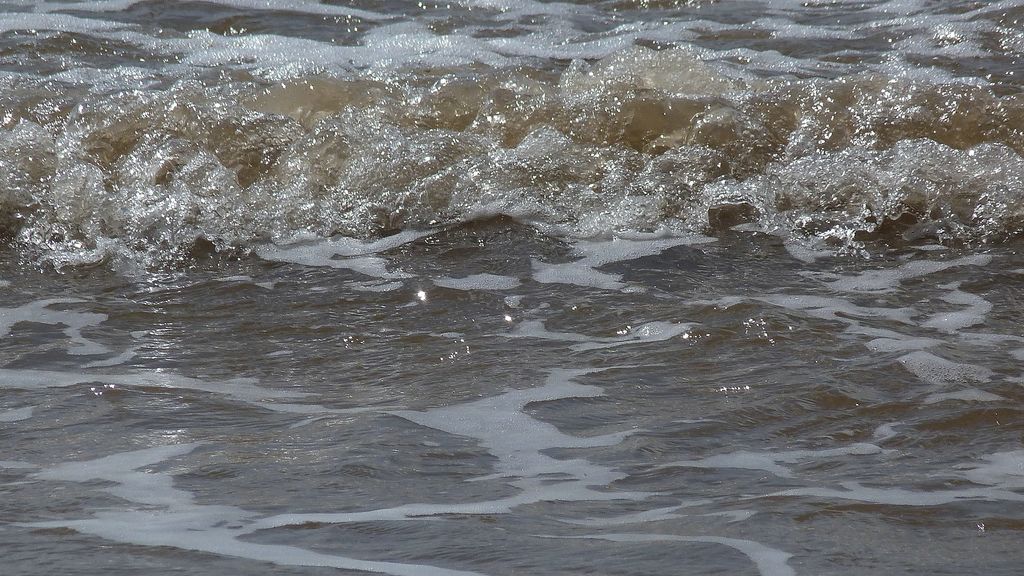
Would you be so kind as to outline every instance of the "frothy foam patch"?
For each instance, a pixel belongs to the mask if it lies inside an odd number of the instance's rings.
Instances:
[[[976,484],[1001,487],[1007,489],[1024,489],[1024,449],[1015,451],[994,453],[981,458],[987,463],[981,464],[969,464],[956,467],[967,471],[963,474],[966,479]]]
[[[569,348],[575,351],[583,351],[610,348],[624,345],[665,341],[678,336],[688,339],[691,329],[697,324],[689,323],[653,322],[639,325],[635,327],[629,326],[619,331],[617,336],[611,337],[598,337],[568,332],[558,332],[548,331],[541,320],[525,320],[516,325],[506,336],[517,338],[534,338],[567,342],[578,342]]]
[[[136,348],[132,347],[117,355],[107,359],[91,361],[82,365],[82,369],[92,368],[118,366],[126,363],[136,356]]]
[[[773,452],[757,452],[741,451],[710,456],[699,460],[683,460],[660,465],[657,469],[672,468],[723,468],[765,471],[780,477],[791,478],[795,476],[791,470],[779,463],[793,464],[841,456],[860,455],[874,455],[882,452],[881,448],[873,444],[859,443],[845,447],[819,450],[804,450]]]
[[[236,275],[232,276],[214,278],[214,281],[226,283],[248,283],[271,291],[277,282],[256,282],[253,277],[246,275]]]
[[[890,423],[886,423],[879,425],[873,433],[872,437],[875,442],[880,443],[884,442],[897,436],[898,434],[896,428],[905,424],[902,422],[892,422]]]
[[[485,273],[458,278],[443,277],[432,280],[435,285],[447,288],[459,290],[511,290],[521,285],[521,282],[516,278]]]
[[[853,275],[841,276],[833,281],[828,282],[829,287],[835,290],[849,292],[890,292],[896,289],[902,281],[922,277],[955,267],[966,266],[987,266],[993,258],[989,255],[979,254],[948,261],[922,260],[914,260],[890,269],[868,271]]]
[[[6,422],[10,423],[25,420],[31,417],[35,407],[29,406],[16,409],[7,410],[0,413],[0,422]]]
[[[1006,400],[1004,397],[974,388],[967,389],[948,393],[938,393],[927,396],[923,401],[924,404],[933,404],[951,400],[969,402],[988,402]]]
[[[100,489],[143,509],[105,510],[96,511],[91,518],[49,521],[21,524],[33,528],[66,528],[118,542],[148,546],[164,546],[256,560],[286,566],[316,566],[390,574],[396,576],[479,576],[479,573],[447,569],[427,565],[368,561],[314,552],[293,546],[257,544],[243,541],[240,537],[252,531],[252,523],[259,518],[257,514],[232,506],[198,504],[191,493],[175,487],[171,474],[152,471],[155,467],[169,460],[187,455],[203,444],[178,444],[116,454],[90,461],[62,463],[38,472],[35,476],[38,480],[85,483],[100,479],[113,484]]]
[[[31,30],[49,30],[82,33],[96,33],[100,32],[122,30],[131,27],[121,23],[75,17],[67,15],[54,14],[13,13],[5,12],[0,20],[0,32],[5,32]]]
[[[911,350],[921,350],[942,344],[942,341],[930,338],[903,336],[896,338],[876,338],[866,343],[866,347],[873,352],[903,352]]]
[[[761,576],[796,576],[795,570],[787,564],[792,555],[781,550],[750,540],[711,536],[684,536],[665,534],[635,533],[621,533],[619,534],[597,534],[568,538],[584,538],[626,543],[651,542],[666,542],[711,543],[727,546],[741,552],[754,562]]]
[[[356,16],[364,20],[385,19],[385,15],[374,12],[335,5],[330,5],[308,0],[277,0],[271,3],[264,0],[210,0],[208,4],[244,9],[248,11],[275,10],[332,16]],[[31,2],[36,12],[55,12],[71,10],[87,12],[116,12],[123,11],[133,6],[147,2],[147,0],[101,0],[58,2],[45,0],[40,2]]]
[[[584,459],[556,459],[543,452],[556,448],[594,448],[616,445],[634,431],[619,432],[595,437],[578,437],[563,433],[554,426],[536,419],[524,411],[530,403],[602,396],[600,387],[578,384],[573,379],[599,370],[558,370],[552,371],[542,386],[523,390],[512,390],[500,395],[472,402],[422,411],[393,411],[389,413],[419,425],[447,433],[474,439],[498,460],[493,474],[474,478],[470,481],[502,479],[521,491],[517,495],[488,501],[446,504],[417,503],[388,508],[348,513],[283,514],[262,519],[252,525],[253,530],[306,524],[311,522],[326,523],[345,523],[392,520],[422,520],[444,514],[504,514],[521,505],[542,502],[638,500],[651,496],[646,493],[596,490],[628,476],[623,473]],[[556,476],[559,482],[549,482]]]
[[[1011,491],[992,488],[951,490],[916,491],[899,488],[883,488],[867,487],[855,482],[844,482],[840,484],[843,489],[821,488],[797,488],[769,494],[765,497],[795,496],[847,500],[894,506],[938,506],[961,501],[1001,501],[1024,502],[1024,496]]]
[[[580,519],[560,518],[560,522],[581,526],[602,527],[654,522],[687,517],[677,511],[687,508],[709,504],[714,501],[703,499],[689,501],[682,504],[609,517]]]
[[[650,239],[630,239],[618,237],[608,241],[579,241],[573,244],[574,253],[581,258],[572,262],[560,264],[552,264],[533,259],[533,279],[541,283],[560,283],[611,290],[620,290],[626,287],[620,275],[602,272],[596,269],[607,264],[633,260],[657,254],[676,246],[706,243],[713,240],[700,236],[690,236]]]
[[[409,278],[413,276],[400,270],[388,271],[389,263],[386,259],[369,255],[393,249],[429,235],[431,232],[405,231],[374,241],[364,241],[353,238],[338,238],[288,245],[264,245],[257,247],[256,253],[265,260],[298,264],[310,266],[348,269],[367,276],[389,280]]]
[[[0,460],[0,468],[5,469],[10,469],[14,470],[21,469],[35,469],[39,467],[32,463],[21,461],[12,461]]]
[[[922,324],[925,328],[932,328],[949,333],[955,333],[964,328],[984,323],[986,315],[993,309],[992,303],[977,295],[965,292],[959,289],[960,282],[941,286],[951,291],[941,298],[947,303],[965,306],[964,310],[935,314]]]
[[[522,390],[513,390],[498,396],[469,403],[433,409],[425,412],[399,411],[391,413],[416,423],[451,434],[474,438],[499,460],[493,478],[517,479],[513,484],[542,494],[552,490],[566,497],[585,500],[624,497],[591,490],[590,485],[606,486],[625,475],[581,459],[559,460],[543,454],[544,450],[555,448],[580,448],[610,446],[618,443],[633,431],[614,433],[602,436],[585,438],[564,434],[554,426],[531,417],[524,409],[529,403],[602,396],[604,392],[598,387],[578,384],[572,380],[595,370],[555,370],[541,387]],[[559,473],[574,480],[547,487],[543,483],[543,476]]]
[[[51,299],[32,302],[13,308],[0,308],[0,338],[8,336],[17,324],[27,322],[66,326],[63,332],[69,339],[72,345],[68,350],[69,355],[97,355],[109,353],[110,348],[82,336],[82,329],[92,326],[96,326],[107,320],[107,315],[98,313],[52,310],[52,306],[60,304],[70,304],[86,302],[83,300],[71,298],[72,299]]]
[[[366,281],[364,282],[351,282],[346,285],[350,287],[354,290],[364,292],[389,292],[397,290],[404,286],[403,282],[395,281]]]
[[[834,254],[830,251],[815,248],[791,239],[785,238],[783,243],[785,250],[794,258],[805,263],[812,263],[822,258],[833,255]]]
[[[244,378],[210,382],[160,371],[143,370],[122,374],[98,374],[37,370],[13,369],[0,369],[0,388],[33,390],[53,388],[62,388],[87,384],[96,384],[120,388],[157,388],[194,390],[216,394],[273,411],[301,414],[346,414],[377,410],[369,408],[331,409],[315,404],[297,404],[278,401],[282,399],[307,397],[311,394],[293,391],[277,390],[257,386],[254,379]]]
[[[967,383],[985,382],[989,380],[993,373],[990,369],[980,366],[953,362],[924,351],[917,351],[899,358],[898,361],[909,371],[924,381],[941,388]]]
[[[834,320],[848,324],[859,330],[860,325],[856,318],[882,319],[905,324],[914,324],[912,319],[915,314],[915,310],[908,308],[866,307],[856,305],[841,298],[812,295],[773,295],[754,299],[773,305],[792,310],[800,311],[816,318],[827,320]],[[732,301],[722,301],[727,303]]]

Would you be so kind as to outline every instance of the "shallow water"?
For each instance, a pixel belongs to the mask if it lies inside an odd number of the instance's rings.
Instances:
[[[570,574],[1017,574],[1024,517],[1024,335],[1021,331],[1024,111],[1021,89],[1024,2],[456,2],[120,2],[4,2],[0,8],[0,439],[0,547],[10,574]]]

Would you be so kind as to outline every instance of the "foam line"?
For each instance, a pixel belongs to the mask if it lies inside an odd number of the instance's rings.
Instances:
[[[906,369],[922,380],[938,387],[943,387],[970,382],[985,382],[991,379],[993,372],[989,369],[982,366],[953,362],[924,351],[916,351],[901,357],[898,360]]]
[[[724,454],[718,454],[696,460],[682,460],[659,465],[656,469],[681,467],[688,468],[706,468],[713,469],[728,468],[765,471],[780,477],[790,478],[794,477],[794,472],[778,463],[796,464],[802,462],[841,456],[862,455],[872,455],[881,453],[882,449],[875,444],[857,443],[846,447],[818,450],[800,450],[776,452],[760,452],[740,451]]]
[[[290,0],[275,0],[271,2],[264,0],[206,0],[212,4],[242,9],[249,11],[289,11],[328,16],[351,16],[370,21],[387,19],[387,16],[374,12],[335,5],[329,5],[314,1]],[[84,2],[35,2],[33,8],[39,12],[54,12],[71,10],[87,12],[117,12],[126,10],[135,5],[148,0],[95,0]]]
[[[763,496],[768,498],[784,496],[815,497],[844,500],[848,500],[885,505],[918,507],[927,506],[937,506],[962,501],[1001,501],[1024,502],[1024,496],[1011,491],[991,488],[975,488],[956,490],[941,490],[924,492],[895,488],[879,488],[867,487],[855,482],[844,482],[839,485],[844,489],[820,488],[812,487],[791,489],[773,493]]]
[[[564,523],[582,526],[595,527],[603,527],[653,522],[682,518],[688,515],[676,513],[680,510],[691,507],[712,504],[714,500],[702,499],[684,502],[682,504],[604,518],[569,519],[563,518],[559,520]]]
[[[145,509],[103,510],[88,519],[58,520],[19,524],[31,528],[67,528],[113,541],[146,546],[166,546],[291,566],[320,566],[404,576],[475,576],[480,573],[448,569],[420,564],[368,561],[319,553],[292,546],[258,544],[239,540],[239,536],[252,532],[242,528],[257,518],[254,513],[233,506],[197,504],[192,494],[174,487],[170,474],[139,470],[188,454],[203,444],[195,443],[163,446],[116,454],[90,461],[61,463],[34,474],[38,480],[85,483],[94,480],[103,480],[114,484],[102,490],[137,505],[144,505]]]
[[[984,266],[989,264],[993,258],[989,255],[979,254],[948,261],[920,260],[911,261],[894,268],[879,270],[872,270],[853,275],[840,276],[836,280],[828,282],[828,286],[834,290],[847,292],[890,292],[896,289],[900,283],[906,280],[922,277],[955,267],[968,266]]]
[[[949,303],[966,307],[960,311],[935,314],[921,325],[927,328],[932,328],[948,333],[955,333],[964,328],[984,323],[986,315],[992,310],[993,306],[990,302],[977,295],[965,292],[959,289],[959,282],[942,286],[942,288],[950,289],[951,292],[943,296],[943,300]]]
[[[794,569],[787,564],[792,555],[781,550],[750,540],[712,536],[682,536],[666,534],[634,533],[609,533],[580,536],[560,537],[550,536],[554,538],[576,538],[604,540],[625,543],[648,542],[679,542],[720,544],[734,549],[746,555],[756,566],[761,576],[796,576]]]
[[[1006,400],[1004,397],[974,388],[967,389],[954,392],[932,394],[924,398],[923,404],[933,404],[951,400],[969,402],[988,402]]]
[[[99,313],[52,310],[50,307],[57,304],[82,303],[86,300],[71,298],[60,298],[35,301],[13,308],[0,308],[0,338],[8,336],[17,323],[30,322],[67,326],[63,331],[73,345],[67,352],[71,355],[96,355],[110,353],[110,348],[82,336],[81,329],[98,325],[107,320],[107,315]]]
[[[856,320],[846,317],[851,316],[855,318],[878,318],[906,324],[915,324],[912,320],[915,311],[910,308],[894,308],[858,306],[841,298],[812,295],[773,295],[752,299],[788,309],[801,311],[814,317],[826,320],[833,320],[853,325],[858,324]]]
[[[462,290],[509,290],[518,287],[521,283],[518,279],[511,277],[484,273],[458,278],[441,277],[433,280],[434,285],[451,289]]]
[[[962,475],[968,480],[976,484],[999,487],[1008,490],[1015,490],[1024,489],[1024,449],[1015,451],[999,452],[984,456],[980,459],[985,463],[976,463],[957,466],[957,469],[966,470]]]
[[[596,241],[584,240],[573,243],[573,251],[580,259],[567,263],[552,264],[537,260],[532,260],[534,280],[541,283],[559,283],[610,290],[620,290],[626,287],[620,275],[601,272],[595,269],[610,263],[633,260],[657,254],[676,246],[706,243],[713,240],[702,236],[693,236],[658,238],[645,238],[633,239],[617,237],[609,241]]]
[[[33,406],[28,406],[20,408],[7,410],[0,413],[0,423],[11,423],[25,420],[31,417],[34,410]]]
[[[619,443],[634,430],[593,437],[578,437],[565,434],[552,425],[535,419],[524,411],[530,403],[575,398],[597,397],[604,394],[600,387],[577,384],[573,379],[599,370],[573,370],[559,369],[551,372],[542,386],[520,390],[510,390],[500,395],[471,402],[421,411],[393,411],[388,413],[419,425],[447,433],[474,439],[498,460],[493,474],[472,479],[478,481],[501,479],[521,491],[513,496],[489,501],[448,504],[415,503],[389,508],[347,513],[284,514],[261,519],[249,528],[255,530],[313,523],[345,523],[393,520],[427,520],[442,514],[505,514],[518,506],[540,502],[636,500],[648,497],[650,493],[595,490],[627,477],[624,473],[581,459],[556,459],[543,452],[555,448],[585,448],[609,446]],[[559,478],[559,482],[549,482],[553,478]]]
[[[92,383],[127,388],[142,388],[146,387],[195,390],[217,394],[269,410],[297,414],[346,414],[379,411],[377,407],[360,407],[348,409],[332,409],[314,404],[297,404],[276,401],[282,399],[307,397],[312,394],[293,391],[268,389],[255,385],[256,380],[248,378],[238,378],[229,380],[210,382],[160,371],[142,370],[126,374],[96,374],[40,370],[0,369],[0,389],[6,388],[32,390],[67,387]]]
[[[598,337],[569,332],[558,332],[548,331],[541,320],[526,320],[519,323],[507,336],[514,338],[533,338],[566,342],[577,342],[569,348],[574,351],[583,351],[610,348],[624,345],[665,341],[681,335],[686,337],[696,323],[651,322],[628,328],[623,334],[613,337]]]
[[[884,442],[897,436],[898,434],[896,428],[904,425],[904,422],[893,422],[889,423],[885,423],[878,426],[873,433],[872,438],[876,443]]]
[[[431,232],[415,231],[405,231],[374,241],[363,241],[356,239],[343,237],[312,242],[281,245],[271,244],[261,245],[256,248],[256,254],[265,260],[298,264],[309,266],[349,269],[368,276],[388,280],[395,280],[413,277],[413,275],[398,270],[388,271],[389,264],[386,259],[370,255],[393,249],[431,234]]]

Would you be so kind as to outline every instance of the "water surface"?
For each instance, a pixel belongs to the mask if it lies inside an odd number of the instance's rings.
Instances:
[[[184,2],[114,0],[101,2],[3,2],[0,29],[0,541],[11,574],[539,574],[1017,574],[1024,517],[1022,230],[1024,222],[1024,3],[1002,2],[525,2]]]

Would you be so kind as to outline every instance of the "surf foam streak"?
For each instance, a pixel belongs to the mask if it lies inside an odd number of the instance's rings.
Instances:
[[[781,550],[769,547],[754,541],[742,539],[710,536],[685,536],[666,534],[636,533],[603,533],[576,537],[624,543],[651,542],[713,543],[722,545],[738,550],[754,562],[762,576],[796,576],[795,570],[787,564],[792,555]]]
[[[167,546],[295,566],[326,566],[398,575],[423,574],[434,576],[477,574],[463,571],[418,564],[367,561],[319,553],[292,546],[254,544],[240,538],[258,531],[310,523],[342,523],[396,520],[424,520],[447,514],[502,514],[528,503],[554,502],[634,500],[647,498],[648,493],[605,491],[611,484],[627,475],[582,459],[555,459],[543,453],[553,448],[591,448],[618,444],[630,431],[587,438],[566,435],[550,424],[534,419],[524,411],[530,403],[601,396],[601,388],[575,383],[573,379],[599,370],[554,370],[541,387],[509,391],[487,399],[422,411],[395,411],[390,414],[445,433],[473,438],[498,459],[494,474],[473,480],[502,479],[521,491],[515,496],[489,501],[448,504],[411,504],[362,512],[283,514],[263,517],[235,506],[198,504],[192,494],[174,486],[172,474],[158,471],[163,463],[184,457],[206,445],[202,443],[162,446],[116,454],[94,460],[56,464],[31,475],[37,481],[87,483],[98,479],[112,484],[100,489],[140,508],[124,510],[99,509],[90,518],[54,520],[21,524],[33,528],[67,528],[119,542],[151,546]],[[789,556],[750,541],[702,535],[698,537],[667,537],[678,541],[711,542],[733,547],[750,557],[764,574],[780,574],[773,565]],[[655,514],[652,519],[665,519],[673,515]]]
[[[242,541],[239,537],[249,532],[242,528],[257,517],[254,513],[233,506],[197,504],[191,493],[174,487],[171,474],[151,471],[152,467],[188,454],[200,447],[202,443],[162,446],[113,455],[90,461],[62,463],[35,473],[35,478],[42,481],[82,483],[100,479],[114,485],[103,490],[143,509],[97,511],[92,518],[76,520],[57,520],[22,524],[32,528],[67,528],[113,541],[146,546],[165,546],[226,556],[233,556],[287,566],[319,566],[404,576],[479,576],[478,572],[454,570],[419,564],[368,561],[319,553],[292,546],[260,544]]]

